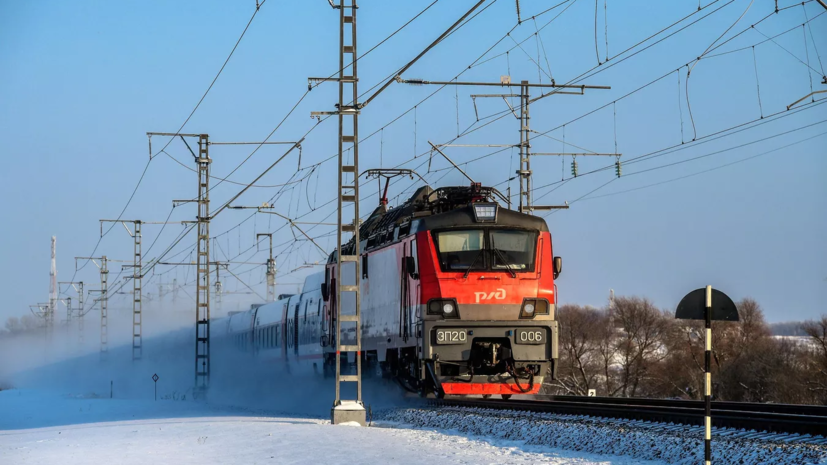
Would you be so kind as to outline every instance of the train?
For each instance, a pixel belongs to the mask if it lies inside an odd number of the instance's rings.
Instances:
[[[422,395],[448,396],[471,395],[511,397],[516,394],[538,394],[544,381],[555,377],[558,357],[557,291],[555,282],[562,269],[562,259],[553,253],[552,239],[546,222],[541,218],[506,208],[498,202],[508,200],[495,189],[474,183],[469,186],[421,187],[401,205],[388,209],[386,197],[360,226],[360,255],[358,280],[355,262],[343,263],[342,282],[361,286],[361,359],[363,376],[379,376],[397,380],[404,388]],[[339,362],[344,370],[354,365],[356,354],[337,354],[335,332],[337,315],[354,314],[355,294],[345,292],[337,303],[337,249],[328,256],[324,271],[307,276],[300,294],[280,296],[278,300],[229,316],[225,335],[240,349],[265,360],[291,367],[310,366],[323,376],[332,376]],[[347,330],[343,319],[342,344],[353,344],[355,324]],[[341,247],[341,253],[352,256],[355,246],[353,240]]]

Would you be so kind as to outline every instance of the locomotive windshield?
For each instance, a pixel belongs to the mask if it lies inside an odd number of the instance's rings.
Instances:
[[[485,231],[480,229],[472,230],[455,230],[436,233],[436,241],[440,264],[443,270],[462,270],[475,269],[482,270],[487,269],[486,258],[484,253],[485,243]]]
[[[492,268],[496,270],[509,269],[517,271],[534,270],[534,263],[536,240],[537,235],[533,232],[516,230],[496,230],[492,229],[490,232],[490,247],[493,252],[492,257]]]
[[[522,230],[504,229],[470,229],[466,230],[454,230],[435,232],[434,236],[441,269],[447,271],[492,270],[494,271],[521,272],[534,270],[537,236],[536,232]]]

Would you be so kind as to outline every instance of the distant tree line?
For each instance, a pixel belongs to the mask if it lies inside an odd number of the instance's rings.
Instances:
[[[34,330],[43,326],[45,322],[40,318],[38,318],[33,315],[25,315],[19,318],[17,317],[9,317],[6,321],[4,327],[5,331],[0,331],[0,335],[4,332],[11,334],[16,334],[23,333]]]
[[[787,322],[782,322],[770,324],[770,331],[773,336],[807,336],[801,321],[789,321]]]
[[[598,396],[703,399],[704,334],[702,321],[676,320],[673,312],[659,309],[648,299],[637,297],[618,297],[605,308],[564,305],[558,309],[557,317],[560,327],[558,379],[546,385],[546,392],[553,394],[586,395],[593,388]],[[813,404],[827,404],[827,314],[818,320],[797,323],[793,333],[801,336],[773,336],[759,303],[746,297],[737,304],[740,322],[713,322],[713,395],[716,400]]]

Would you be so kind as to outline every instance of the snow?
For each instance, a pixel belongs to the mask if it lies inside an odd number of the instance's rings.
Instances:
[[[131,345],[112,345],[105,360],[96,351],[68,350],[78,342],[73,338],[44,345],[39,337],[0,342],[0,353],[15,354],[0,361],[0,385],[18,388],[0,391],[0,464],[40,463],[68,465],[78,463],[209,463],[439,464],[507,464],[606,465],[697,463],[701,433],[681,427],[646,427],[637,422],[518,412],[426,408],[420,398],[406,398],[395,382],[367,377],[362,386],[370,427],[330,426],[329,417],[335,393],[334,383],[309,366],[280,367],[232,350],[216,341],[209,392],[194,399],[192,363],[193,330],[189,327],[144,339],[143,359],[132,361]],[[797,443],[800,438],[740,439],[718,432],[714,450],[721,463],[811,463],[825,458],[827,447]],[[342,387],[341,399],[355,399],[355,385]],[[152,374],[159,374],[158,383],[152,382]]]
[[[248,464],[263,463],[286,464],[313,463],[336,464],[491,464],[624,465],[642,463],[659,465],[663,462],[644,462],[628,458],[607,457],[544,447],[528,446],[518,441],[491,441],[448,432],[415,430],[382,425],[365,428],[331,426],[325,419],[262,416],[243,409],[213,406],[197,401],[118,399],[102,398],[96,395],[63,395],[51,390],[0,390],[0,462],[7,464],[32,463],[58,463],[65,465],[80,463],[174,463],[178,464],[241,463]]]
[[[334,409],[337,410],[358,411],[365,410],[365,408],[360,402],[354,401],[342,400],[339,405],[335,406]]]
[[[607,456],[620,455],[647,460],[662,460],[667,463],[685,465],[703,463],[703,432],[699,426],[682,425],[537,412],[442,407],[438,408],[398,408],[382,412],[379,416],[385,421],[425,429],[453,430],[461,434],[485,437],[494,442],[505,440],[518,440],[524,444],[574,450]],[[713,428],[712,441],[713,463],[740,464],[781,464],[798,465],[818,463],[827,463],[827,446],[810,443],[810,438],[821,444],[825,438]]]

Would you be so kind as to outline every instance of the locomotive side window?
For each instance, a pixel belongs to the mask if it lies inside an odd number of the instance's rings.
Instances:
[[[517,271],[530,271],[534,269],[535,253],[537,238],[537,234],[534,232],[515,230],[502,230],[490,229],[490,241],[492,253],[492,265],[493,269],[498,270],[509,269]]]
[[[413,257],[415,266],[414,274],[414,278],[418,280],[419,273],[418,260],[417,243],[415,238],[410,244],[410,255]]]
[[[485,231],[481,229],[473,230],[456,230],[444,231],[435,233],[435,241],[441,267],[445,270],[461,270],[476,269],[483,270],[487,268],[484,251],[485,245]]]

